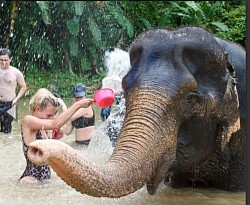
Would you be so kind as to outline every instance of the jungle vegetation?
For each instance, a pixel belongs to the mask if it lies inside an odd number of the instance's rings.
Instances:
[[[20,69],[24,74],[29,88],[27,96],[34,93],[39,87],[45,87],[60,94],[63,98],[71,96],[71,90],[73,85],[77,82],[82,82],[86,84],[90,93],[101,86],[101,80],[106,74],[106,70],[103,64],[103,58],[105,51],[110,51],[115,48],[119,48],[127,51],[132,41],[143,31],[154,28],[162,28],[173,29],[190,25],[198,26],[206,29],[215,35],[229,41],[233,41],[240,44],[244,47],[246,46],[246,1],[1,1],[0,5],[0,27],[1,31],[0,40],[1,47],[9,47],[13,53],[13,58],[12,65]]]

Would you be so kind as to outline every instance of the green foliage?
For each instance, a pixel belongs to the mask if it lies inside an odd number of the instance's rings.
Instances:
[[[45,1],[37,1],[37,3],[41,11],[42,18],[45,24],[47,25],[51,25],[51,18],[49,12],[50,11],[49,6],[49,2]]]
[[[198,2],[190,1],[180,1],[176,2],[170,2],[172,5],[173,12],[171,13],[174,20],[172,25],[194,25],[202,27],[213,33],[217,36],[227,40],[238,42],[245,46],[245,34],[246,24],[245,20],[246,16],[246,7],[244,1],[237,2],[213,1],[215,2],[205,1]]]
[[[77,16],[81,16],[84,10],[85,5],[84,2],[80,1],[74,1],[73,3],[74,5],[75,13]]]
[[[224,32],[223,30],[217,30],[215,31],[216,35],[222,38],[239,43],[245,47],[246,45],[246,15],[242,15],[242,14],[246,14],[246,6],[243,4],[237,5],[237,4],[232,6],[226,5],[225,8],[221,14],[221,18],[223,21],[228,27],[229,28],[228,31]]]
[[[130,20],[125,17],[122,12],[116,10],[112,10],[111,12],[113,16],[119,25],[121,25],[122,29],[125,31],[127,31],[127,35],[130,37],[133,37],[134,32],[133,25],[130,21]]]
[[[37,60],[42,59],[42,61],[46,61],[47,63],[45,64],[49,65],[53,65],[54,63],[54,54],[53,56],[54,51],[53,48],[46,39],[39,37],[31,37],[29,41],[27,42],[27,46],[26,46],[29,51],[30,52],[34,55],[32,57],[28,62],[28,67],[35,68],[36,62]]]
[[[213,25],[220,29],[220,30],[224,32],[229,30],[228,26],[223,23],[219,22],[211,22],[211,25]]]
[[[69,41],[70,53],[72,57],[77,56],[78,50],[78,39],[71,37]]]
[[[88,19],[89,29],[93,37],[94,42],[97,46],[100,45],[102,40],[101,35],[101,31],[97,24],[94,20],[95,19],[90,18]]]
[[[185,1],[175,2],[171,1],[170,4],[172,5],[172,9],[173,9],[172,15],[175,16],[175,23],[177,23],[181,25],[194,25],[201,26],[205,24],[206,24],[206,15],[203,10],[199,2],[189,1]]]
[[[70,34],[75,37],[76,36],[78,35],[79,31],[79,25],[80,27],[79,22],[79,18],[75,16],[73,18],[68,20],[67,23],[67,24],[69,31]]]
[[[88,59],[82,54],[81,56],[80,54],[80,59],[82,69],[83,68],[87,68],[91,67],[91,65]]]
[[[13,36],[10,38],[10,30],[13,2],[11,1],[3,1],[0,10],[0,25],[1,31],[0,42],[3,47],[9,41],[8,45],[13,52],[14,56],[12,63],[25,73],[29,82],[31,87],[31,91],[37,87],[46,86],[52,84],[62,93],[70,87],[76,82],[80,80],[85,82],[91,86],[91,80],[97,87],[107,72],[104,66],[104,53],[118,47],[127,50],[132,41],[142,32],[148,29],[157,28],[161,28],[174,29],[180,27],[192,25],[202,27],[213,33],[216,36],[239,43],[244,47],[246,44],[246,1],[135,1],[17,1],[18,9],[14,24]],[[77,78],[80,76],[84,76],[84,78]],[[58,83],[54,82],[57,78]]]
[[[26,82],[27,80],[28,91],[26,92],[26,96],[29,97],[33,95],[39,88],[46,88],[50,90],[52,92],[59,94],[61,97],[66,98],[71,98],[72,96],[72,91],[73,87],[76,83],[81,82],[86,85],[87,89],[87,96],[91,97],[95,91],[101,87],[101,81],[103,76],[94,76],[90,78],[86,77],[86,76],[74,74],[67,72],[62,72],[58,73],[55,71],[53,72],[39,72],[39,74],[36,72],[30,72],[26,73],[25,78]]]

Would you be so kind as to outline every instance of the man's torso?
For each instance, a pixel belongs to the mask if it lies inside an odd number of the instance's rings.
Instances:
[[[16,97],[16,95],[17,79],[16,68],[15,68],[11,66],[6,70],[4,69],[0,69],[0,102],[4,102],[11,101]]]

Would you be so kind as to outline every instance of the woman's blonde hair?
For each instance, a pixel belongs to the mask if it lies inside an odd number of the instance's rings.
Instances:
[[[54,106],[58,107],[59,105],[59,103],[57,99],[50,91],[45,88],[40,88],[31,98],[29,104],[31,112],[32,111],[33,111],[38,107],[43,110],[44,110],[49,103],[53,105]]]

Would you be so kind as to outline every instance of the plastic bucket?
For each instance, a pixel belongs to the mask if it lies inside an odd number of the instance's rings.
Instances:
[[[112,105],[114,101],[114,93],[112,89],[108,88],[103,88],[95,92],[93,97],[94,101],[99,107],[103,108],[108,107]]]

